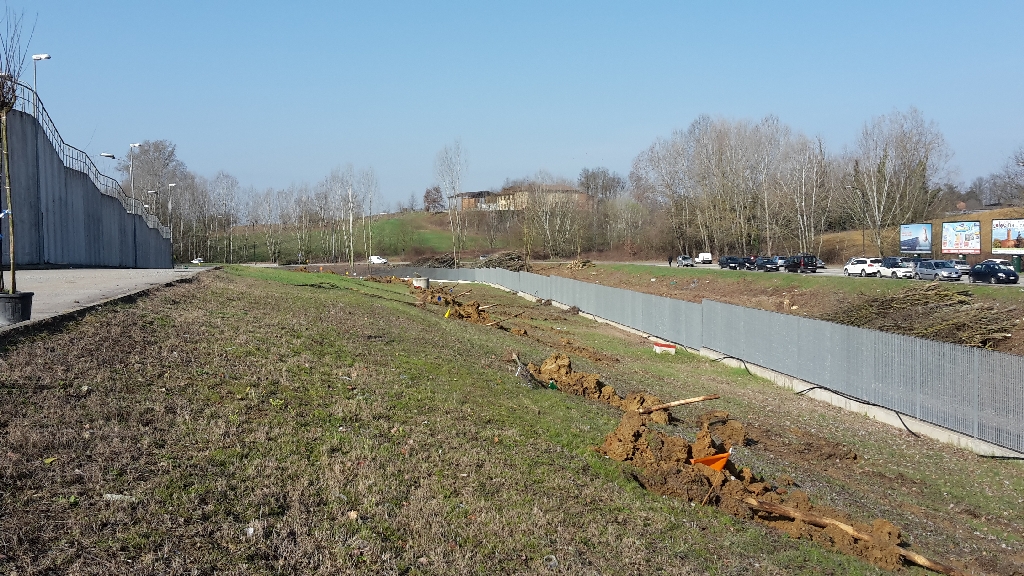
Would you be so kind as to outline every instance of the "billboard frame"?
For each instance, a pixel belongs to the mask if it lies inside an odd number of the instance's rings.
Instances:
[[[900,224],[900,254],[926,254],[930,255],[933,253],[934,239],[934,228],[932,222],[920,222],[916,223]],[[913,231],[922,229],[927,226],[927,240],[928,238],[927,250],[918,248],[920,245],[920,233]]]
[[[941,224],[941,233],[940,254],[946,254],[971,255],[981,254],[982,250],[981,246],[982,242],[981,225],[981,220],[959,220],[957,221],[943,221]],[[947,250],[947,225],[953,226],[958,224],[973,224],[976,231],[967,232],[974,235],[974,239],[971,243],[972,247],[967,247],[961,246],[958,250],[954,245],[952,237],[949,243],[950,247]],[[956,234],[958,231],[950,229],[951,234]]]
[[[1007,236],[998,242],[1008,241],[1016,238],[1011,238],[1013,230],[1017,232],[1016,237],[1024,241],[1024,218],[1007,218],[1005,219],[993,219],[991,225],[991,250],[992,254],[1009,254],[1024,255],[1024,247],[1013,247],[997,245],[996,234],[997,230]],[[998,223],[1007,223],[997,229]],[[1016,223],[1016,225],[1010,224],[1011,223]]]

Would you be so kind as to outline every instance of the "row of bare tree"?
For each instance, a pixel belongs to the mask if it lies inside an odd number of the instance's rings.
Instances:
[[[238,262],[250,260],[255,248],[252,244],[258,238],[263,247],[259,252],[275,263],[285,258],[303,261],[313,258],[352,264],[373,251],[373,227],[366,225],[380,199],[378,178],[372,168],[356,171],[351,166],[336,169],[318,183],[294,185],[283,189],[241,188],[236,178],[223,171],[208,179],[189,170],[177,156],[174,144],[166,140],[144,141],[132,154],[121,159],[117,167],[124,177],[123,188],[143,202],[172,230],[172,249],[175,262],[184,262],[198,257],[208,261]],[[290,237],[289,254],[282,254],[282,242]],[[238,242],[238,230],[245,230],[245,241]]]
[[[497,231],[532,253],[567,256],[594,251],[621,251],[631,254],[711,252],[715,253],[766,254],[821,251],[824,232],[861,229],[866,251],[881,254],[893,243],[892,232],[900,224],[923,220],[954,209],[969,194],[986,203],[1024,204],[1024,148],[1016,154],[1002,172],[974,182],[967,195],[953,181],[948,166],[951,154],[940,130],[915,108],[883,115],[865,123],[850,149],[831,151],[823,140],[800,134],[770,115],[758,122],[701,116],[691,125],[651,144],[635,158],[627,180],[604,168],[584,169],[574,184],[544,173],[504,183],[503,188],[529,189],[532,200],[514,214],[486,213],[465,218],[494,245]],[[594,198],[589,207],[543,193],[544,186],[573,184]]]

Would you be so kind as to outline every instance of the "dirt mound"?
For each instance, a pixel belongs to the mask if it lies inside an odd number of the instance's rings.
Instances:
[[[450,308],[450,311],[447,313],[449,317],[460,319],[479,324],[489,324],[491,320],[487,312],[480,309],[480,303],[474,300],[464,304],[458,303],[453,303]]]
[[[540,381],[554,384],[562,391],[602,402],[620,408],[623,402],[613,387],[602,382],[598,374],[573,371],[570,358],[564,354],[558,353],[553,353],[539,367],[532,363],[528,364],[529,371]]]
[[[991,348],[996,342],[1011,337],[1018,321],[1009,314],[1016,306],[1003,306],[993,303],[976,302],[970,290],[948,290],[935,282],[924,284],[914,284],[891,294],[865,296],[857,300],[822,319],[843,324],[970,346]]]
[[[746,427],[723,411],[711,411],[700,416],[696,422],[701,428],[692,444],[682,437],[670,435],[651,426],[657,421],[650,416],[627,410],[614,431],[607,435],[598,452],[618,461],[629,463],[638,468],[637,480],[645,488],[659,494],[717,507],[729,514],[742,519],[752,519],[783,531],[792,537],[808,539],[851,555],[856,555],[882,568],[893,570],[903,566],[905,557],[913,553],[900,548],[903,543],[899,528],[887,521],[878,519],[869,524],[851,522],[846,516],[832,509],[814,506],[805,492],[777,486],[758,477],[748,468],[739,469],[729,460],[721,471],[690,460],[724,453],[731,446],[742,445],[747,439]],[[792,479],[785,475],[777,482],[783,486],[792,485]],[[846,455],[840,449],[837,454]]]

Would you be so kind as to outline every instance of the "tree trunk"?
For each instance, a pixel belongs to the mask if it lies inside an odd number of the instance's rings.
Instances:
[[[17,293],[16,283],[15,245],[14,226],[14,214],[12,198],[9,153],[8,126],[8,110],[2,110],[0,114],[0,136],[3,148],[2,167],[4,175],[4,183],[7,200],[7,209],[10,273],[10,283],[9,294]]]

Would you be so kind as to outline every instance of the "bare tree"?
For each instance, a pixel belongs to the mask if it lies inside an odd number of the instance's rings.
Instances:
[[[875,119],[865,125],[858,140],[851,183],[852,203],[857,206],[862,226],[871,232],[872,241],[881,255],[883,248],[883,231],[900,224],[922,219],[931,208],[939,194],[939,189],[933,184],[949,159],[949,152],[942,134],[934,124],[926,121],[916,108],[911,108],[907,113],[895,112]]]
[[[464,233],[459,194],[461,189],[461,178],[466,166],[460,140],[456,139],[451,145],[446,145],[437,155],[435,162],[435,175],[442,193],[446,199],[452,237],[452,246],[454,266],[458,267],[460,256],[464,241]]]

